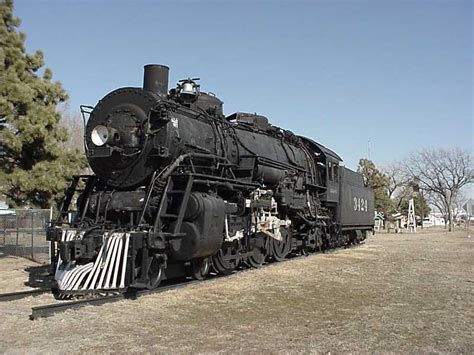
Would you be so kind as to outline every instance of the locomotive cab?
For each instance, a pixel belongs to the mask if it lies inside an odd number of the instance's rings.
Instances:
[[[326,162],[326,192],[323,198],[326,202],[331,203],[335,203],[339,202],[339,183],[340,177],[339,172],[340,168],[339,163],[341,162],[328,155]]]

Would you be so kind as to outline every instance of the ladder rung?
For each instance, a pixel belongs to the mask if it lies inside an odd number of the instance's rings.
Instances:
[[[182,232],[178,233],[165,232],[161,233],[165,236],[176,236],[174,237],[184,236],[187,234],[185,233],[180,233]]]
[[[169,214],[165,213],[165,214],[160,215],[160,217],[171,218],[176,218],[179,216],[175,214]]]

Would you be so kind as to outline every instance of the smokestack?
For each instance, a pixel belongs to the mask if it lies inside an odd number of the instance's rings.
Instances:
[[[167,97],[168,91],[169,67],[164,65],[150,64],[144,66],[144,72],[143,89],[159,94],[160,96]]]

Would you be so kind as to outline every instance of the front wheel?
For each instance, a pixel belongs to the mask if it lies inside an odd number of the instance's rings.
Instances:
[[[161,261],[155,256],[154,256],[150,258],[150,262],[147,273],[147,279],[146,288],[150,290],[153,289],[157,288],[160,283],[162,279],[163,271],[163,265]]]

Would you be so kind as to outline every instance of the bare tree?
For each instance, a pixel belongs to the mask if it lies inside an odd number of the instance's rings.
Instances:
[[[441,202],[440,207],[445,208],[447,213],[447,218],[449,222],[449,231],[452,231],[453,221],[453,212],[454,204],[459,194],[462,187],[474,181],[474,171],[472,165],[472,157],[470,152],[462,150],[458,148],[448,150],[446,149],[440,149],[422,150],[412,154],[408,160],[406,168],[412,177],[422,189],[429,192]]]
[[[396,194],[400,192],[400,191],[407,183],[409,179],[407,175],[403,165],[400,163],[396,162],[387,165],[381,169],[384,174],[388,177],[389,183],[387,188],[388,192],[390,198],[394,198]]]
[[[449,209],[446,204],[445,200],[443,199],[441,195],[431,192],[427,196],[428,201],[440,212],[445,223],[445,229],[447,225],[449,220]],[[453,202],[452,211],[453,215],[452,216],[454,221],[458,220],[465,211],[464,211],[463,207],[468,199],[465,195],[462,190],[457,194],[457,195]]]
[[[427,198],[431,205],[435,207],[441,215],[443,219],[445,224],[445,228],[447,227],[449,218],[448,217],[448,209],[442,196],[437,193],[435,193],[431,191],[429,191],[427,197]]]
[[[60,125],[65,128],[68,132],[68,139],[66,142],[62,143],[62,147],[67,150],[72,150],[77,149],[80,154],[84,154],[85,150],[84,143],[84,123],[80,113],[79,112],[75,112],[69,107],[69,103],[67,102],[58,109],[61,115]],[[88,166],[81,171],[82,174],[92,174],[92,171],[89,166]]]
[[[395,211],[402,212],[404,206],[409,199],[414,197],[415,194],[419,193],[423,196],[423,190],[421,189],[403,164],[399,162],[395,162],[387,165],[380,170],[389,178],[389,184],[387,188],[389,196],[394,203]]]
[[[461,190],[458,194],[453,204],[454,211],[453,218],[455,221],[460,219],[465,212],[464,207],[468,199],[465,194],[465,190]]]
[[[77,149],[81,152],[85,151],[84,150],[84,130],[82,118],[79,112],[73,112],[70,108],[68,102],[60,107],[59,111],[61,115],[60,125],[66,128],[69,134],[67,141],[63,143],[63,148],[68,149]]]

